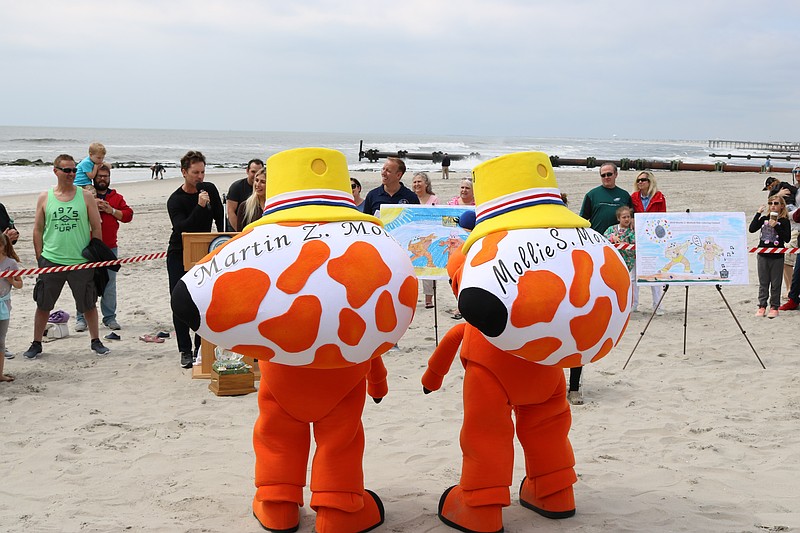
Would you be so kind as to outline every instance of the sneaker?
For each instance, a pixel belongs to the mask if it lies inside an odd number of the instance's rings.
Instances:
[[[91,349],[98,355],[107,355],[111,350],[103,345],[99,338],[91,340]]]
[[[583,405],[584,403],[582,393],[579,389],[575,391],[569,391],[567,396],[568,402],[572,405]]]
[[[111,340],[120,340],[121,338],[118,334],[112,331],[103,337],[106,339]]]
[[[88,327],[85,321],[81,320],[77,320],[74,328],[76,333],[77,332],[83,332],[87,331]]]
[[[665,313],[663,309],[663,308],[660,307],[655,310],[655,315],[658,316],[663,316]]]
[[[105,326],[112,330],[120,330],[121,328],[120,324],[114,319],[112,319],[104,323]]]
[[[755,314],[756,317],[761,317],[765,316],[766,312],[766,308],[760,306]]]
[[[767,317],[771,319],[774,318],[776,318],[779,314],[779,313],[778,309],[772,308],[768,311]]]
[[[181,367],[185,369],[192,368],[193,364],[193,354],[190,352],[181,352]]]
[[[30,359],[35,359],[38,355],[42,353],[42,345],[40,341],[32,341],[31,345],[27,351],[23,353],[23,357]]]
[[[11,352],[6,349],[4,355],[5,359],[13,359],[15,356],[15,354]]]
[[[797,310],[799,306],[800,308],[800,303],[791,298],[789,298],[787,302],[781,305],[778,309],[782,311],[793,310]]]

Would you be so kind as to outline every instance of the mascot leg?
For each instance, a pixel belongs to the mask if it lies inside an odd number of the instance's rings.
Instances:
[[[299,525],[299,508],[302,504],[310,442],[310,429],[308,423],[299,421],[288,414],[278,403],[270,391],[263,377],[258,392],[259,416],[255,425],[253,438],[256,461],[255,482],[257,489],[253,504],[253,513],[264,528],[273,532],[296,531]]]
[[[460,440],[463,456],[461,479],[459,485],[450,488],[442,495],[439,505],[439,517],[445,524],[465,532],[492,533],[502,531],[502,507],[510,505],[509,487],[512,481],[514,448],[513,443],[514,430],[511,418],[511,409],[507,395],[495,376],[481,365],[467,361],[464,382],[464,419]]]
[[[364,490],[363,473],[364,432],[361,418],[366,396],[366,379],[362,379],[342,400],[332,411],[314,424],[314,436],[317,447],[312,464],[311,483],[312,496],[311,507],[317,512],[316,529],[317,533],[353,533],[371,530],[384,522],[384,510],[381,501],[376,494]]]
[[[518,406],[516,410],[517,420],[517,434],[524,450],[526,471],[526,476],[520,488],[520,504],[548,518],[566,518],[575,515],[575,505],[572,485],[578,480],[574,471],[574,457],[568,434],[571,424],[571,414],[566,397],[566,389],[562,373],[552,395],[545,403]]]

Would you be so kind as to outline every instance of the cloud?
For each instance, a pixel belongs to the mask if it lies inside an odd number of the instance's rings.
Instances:
[[[13,82],[0,86],[0,98],[19,104],[0,112],[0,123],[15,124],[242,129],[525,135],[605,136],[611,134],[652,138],[702,138],[713,135],[765,139],[793,137],[800,77],[794,43],[800,6],[792,2],[727,2],[679,1],[657,4],[628,0],[601,2],[570,0],[555,2],[451,0],[392,2],[377,0],[285,2],[267,1],[85,1],[54,3],[35,0],[4,5],[4,31],[0,36],[0,68],[13,75]]]

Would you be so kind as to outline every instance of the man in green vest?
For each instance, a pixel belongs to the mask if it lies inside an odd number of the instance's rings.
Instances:
[[[33,234],[34,249],[39,267],[68,266],[89,262],[81,253],[93,237],[102,239],[101,219],[97,205],[90,192],[75,186],[76,164],[72,156],[63,154],[56,157],[53,170],[57,180],[56,186],[40,194],[37,201]],[[41,341],[50,314],[58,299],[65,282],[69,284],[78,311],[83,313],[90,332],[90,346],[92,351],[99,355],[105,355],[110,351],[99,339],[98,315],[96,306],[97,294],[94,282],[94,269],[77,269],[62,272],[43,274],[38,277],[34,290],[34,299],[37,305],[34,318],[34,339],[29,349],[22,355],[33,360],[43,351]]]

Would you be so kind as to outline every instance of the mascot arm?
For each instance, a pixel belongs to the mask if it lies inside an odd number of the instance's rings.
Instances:
[[[370,369],[367,375],[367,391],[369,396],[372,397],[374,402],[379,403],[388,394],[387,371],[381,356],[378,356],[370,360]]]
[[[441,388],[444,376],[448,373],[456,354],[463,339],[466,326],[466,322],[455,326],[449,330],[433,353],[428,362],[428,367],[422,377],[422,381],[423,389],[426,394]]]

